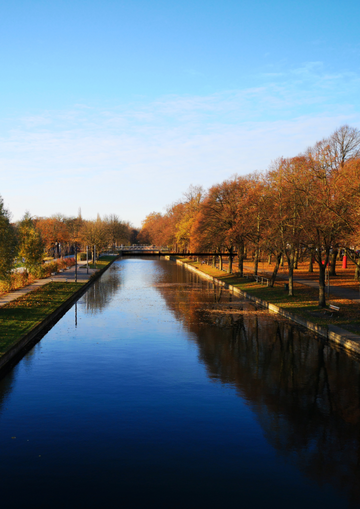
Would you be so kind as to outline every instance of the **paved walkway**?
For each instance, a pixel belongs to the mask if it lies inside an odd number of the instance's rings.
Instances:
[[[52,281],[63,282],[75,282],[75,265],[69,269],[50,277],[42,279],[37,280],[32,284],[23,288],[16,290],[10,292],[10,293],[0,296],[0,307],[38,288],[39,287],[43,286]],[[78,262],[77,279],[78,282],[87,282],[90,278],[97,270],[89,268],[88,274],[86,267],[86,261],[82,262]]]
[[[348,300],[352,300],[360,304],[360,292],[352,289],[341,287],[343,286],[330,285],[330,293],[335,296],[339,298]],[[294,282],[312,287],[313,288],[318,289],[319,285],[318,281],[296,278],[296,275],[294,278]],[[288,275],[278,274],[276,279],[288,280]],[[266,274],[266,276],[272,276],[272,271],[258,271],[262,274]],[[244,265],[244,269],[245,269],[253,274],[253,267]]]

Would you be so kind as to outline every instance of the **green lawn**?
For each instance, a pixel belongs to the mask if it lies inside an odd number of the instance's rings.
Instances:
[[[105,267],[110,263],[118,257],[114,255],[105,255],[107,256],[102,256],[96,261],[96,265],[93,263],[89,264],[89,268],[95,269],[101,269]]]
[[[51,282],[11,302],[0,308],[0,357],[25,334],[32,330],[34,327],[40,323],[78,290],[83,286],[84,282],[73,283],[55,282]],[[103,256],[96,262],[96,268],[101,269],[118,257],[114,256]],[[95,265],[89,265],[91,268]]]
[[[83,286],[84,283],[73,283],[51,282],[11,302],[0,308],[0,355],[2,355],[25,334],[31,330]]]

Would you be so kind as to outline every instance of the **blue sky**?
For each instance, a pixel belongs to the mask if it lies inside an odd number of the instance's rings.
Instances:
[[[28,210],[34,215],[45,216],[60,213],[76,215],[80,206],[84,217],[114,213],[138,226],[147,214],[177,200],[191,184],[210,186],[231,176],[266,169],[278,156],[293,156],[345,123],[360,128],[360,42],[358,26],[360,2],[288,1],[153,1],[66,0],[38,1],[0,0],[0,109],[0,193],[16,221]]]

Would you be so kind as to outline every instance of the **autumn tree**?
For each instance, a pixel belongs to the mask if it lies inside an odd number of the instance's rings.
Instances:
[[[232,238],[238,254],[238,269],[240,276],[243,276],[243,266],[245,255],[245,245],[253,240],[254,224],[250,204],[254,196],[250,191],[252,187],[252,176],[237,176],[227,181],[226,185],[228,189],[228,195],[226,208],[228,216],[233,218],[231,222],[231,226],[228,233]]]
[[[264,239],[264,235],[268,213],[268,196],[266,178],[262,173],[255,173],[249,176],[249,182],[246,200],[242,213],[246,214],[249,230],[248,237],[254,248],[254,272],[256,276],[258,272],[258,266],[260,255],[261,244]]]
[[[222,270],[222,265],[223,261],[222,256],[222,252],[225,240],[225,233],[215,214],[214,215],[209,207],[211,199],[207,196],[204,200],[201,208],[196,216],[192,230],[192,246],[195,251],[202,250],[212,251],[218,254],[220,261],[220,270]],[[215,256],[213,259],[213,265],[215,265]]]
[[[116,244],[125,244],[129,242],[130,234],[130,228],[128,223],[121,221],[117,215],[113,214],[104,217],[104,228],[106,228],[109,242],[109,245],[111,245],[114,251]]]
[[[161,226],[158,236],[158,242],[155,244],[169,246],[172,250],[176,251],[180,251],[184,252],[187,246],[186,242],[187,242],[186,238],[182,238],[178,234],[179,232],[177,228],[181,222],[186,212],[186,208],[185,204],[180,201],[180,202],[169,205],[167,208],[166,214],[162,217]]]
[[[138,241],[138,237],[140,230],[129,225],[129,239],[130,245],[131,245],[139,243]]]
[[[348,224],[346,230],[342,232],[342,245],[345,249],[347,255],[356,266],[355,275],[355,279],[360,282],[360,254],[359,250],[360,246],[360,157],[347,162],[342,169],[343,177],[343,181],[347,181],[347,183],[344,196],[343,195],[344,200],[350,200],[351,206],[351,211],[348,216]]]
[[[69,243],[70,239],[70,234],[65,216],[58,215],[47,218],[37,218],[35,221],[36,228],[40,231],[47,251],[53,253],[54,257],[56,258],[62,255],[65,245]]]
[[[231,186],[227,182],[212,187],[209,191],[202,203],[193,233],[197,239],[197,245],[202,245],[208,249],[212,247],[219,252],[220,260],[222,266],[222,249],[226,249],[229,255],[229,272],[232,272],[233,251],[235,246],[232,231],[235,222],[236,210],[236,206],[231,198]]]
[[[154,212],[148,215],[142,223],[142,228],[138,236],[139,243],[144,244],[153,244],[159,246],[168,246],[172,249],[176,250],[176,226],[182,215],[183,204],[179,203],[167,207],[167,213],[163,214]]]
[[[330,136],[318,142],[312,147],[308,149],[308,153],[317,161],[321,161],[321,165],[329,174],[340,169],[347,163],[360,157],[360,130],[346,125],[344,125],[339,128]],[[329,262],[330,264],[330,275],[336,276],[336,261],[338,253],[339,244],[334,241]]]
[[[271,211],[268,219],[269,223],[269,232],[273,245],[277,247],[276,252],[276,263],[275,268],[277,272],[279,266],[280,256],[284,255],[287,259],[289,279],[289,295],[293,297],[294,293],[293,277],[297,254],[300,248],[303,238],[304,202],[304,198],[302,193],[298,187],[307,164],[307,160],[305,156],[293,157],[295,158],[279,159],[274,165],[272,171],[269,172],[268,177],[269,188],[271,195]]]
[[[190,249],[192,230],[195,222],[196,216],[199,212],[204,195],[204,189],[200,186],[195,186],[191,185],[186,193],[184,193],[183,198],[177,211],[178,213],[178,217],[176,217],[175,232],[175,238],[177,246],[182,250]]]
[[[106,221],[102,220],[100,216],[98,215],[96,220],[91,221],[89,220],[83,220],[78,236],[79,241],[83,242],[87,246],[95,247],[97,255],[98,254],[109,246],[110,242],[108,231],[108,225]]]
[[[333,246],[338,244],[341,239],[353,230],[357,220],[358,208],[357,202],[359,198],[359,180],[349,179],[350,166],[345,165],[335,168],[327,164],[327,154],[319,151],[315,157],[311,153],[307,155],[307,163],[303,166],[302,177],[298,184],[298,189],[302,192],[304,209],[303,222],[303,231],[306,244],[314,248],[314,257],[319,267],[319,305],[323,307],[326,303],[325,288],[325,272],[330,259],[330,253]]]
[[[73,248],[76,254],[79,247],[83,241],[82,229],[86,221],[82,219],[80,212],[77,217],[67,217],[63,219],[65,223],[68,231],[69,237],[69,244],[71,251]]]
[[[160,213],[153,212],[147,216],[142,223],[142,227],[139,234],[138,238],[140,243],[145,244],[158,244],[160,239],[162,235],[162,231],[164,226],[164,216]]]
[[[245,243],[253,239],[256,232],[256,224],[253,220],[253,200],[255,200],[255,195],[251,191],[253,184],[253,180],[251,176],[240,177],[236,175],[220,184],[211,188],[206,198],[203,202],[200,209],[201,213],[197,220],[195,233],[201,243],[205,244],[210,248],[211,244],[216,250],[221,251],[221,247],[226,248],[229,254],[229,271],[232,272],[232,262],[234,249],[236,248],[239,262],[238,269],[241,276],[243,275],[243,264]],[[201,229],[203,228],[206,234],[205,237]]]

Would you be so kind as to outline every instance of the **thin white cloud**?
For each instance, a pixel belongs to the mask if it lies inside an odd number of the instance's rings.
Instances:
[[[66,214],[76,214],[80,205],[84,216],[94,217],[98,213],[115,212],[138,225],[146,214],[176,200],[191,183],[209,186],[237,173],[242,174],[265,169],[277,157],[295,155],[345,123],[358,126],[360,122],[359,105],[353,92],[358,86],[359,76],[331,75],[319,72],[320,63],[310,63],[288,76],[287,80],[270,82],[243,90],[232,90],[206,96],[176,96],[164,97],[147,104],[142,103],[105,108],[79,105],[68,111],[55,112],[47,111],[12,122],[16,127],[0,133],[0,170],[2,187],[0,192],[17,219],[28,209],[35,215],[49,215],[60,211]]]

